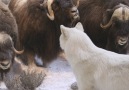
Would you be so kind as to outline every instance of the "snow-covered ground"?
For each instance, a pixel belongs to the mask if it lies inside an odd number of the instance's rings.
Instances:
[[[43,82],[36,90],[71,90],[70,87],[72,83],[76,81],[73,73],[70,66],[66,60],[62,58],[59,57],[59,58],[55,60],[46,68],[47,72],[46,74],[47,74]],[[0,84],[2,87],[5,88],[4,84]],[[2,90],[1,88],[0,90]]]
[[[48,69],[47,75],[44,80],[42,84],[39,88],[36,89],[38,90],[70,90],[70,86],[74,81],[75,83],[75,78],[72,72],[71,68],[66,60],[62,59],[63,58],[58,58],[58,59],[51,63],[47,69]]]

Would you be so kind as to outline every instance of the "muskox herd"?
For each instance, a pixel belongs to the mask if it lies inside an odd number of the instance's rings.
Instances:
[[[36,61],[35,56],[37,56],[41,58],[43,62],[43,66],[45,66],[51,61],[57,57],[62,51],[59,44],[59,38],[61,33],[60,29],[60,25],[63,25],[67,27],[74,27],[79,20],[82,24],[84,28],[84,32],[88,34],[89,38],[90,37],[94,44],[101,48],[122,54],[127,54],[128,52],[129,44],[128,46],[129,40],[129,0],[74,0],[1,0],[0,3],[0,60],[0,65],[1,77],[4,78],[3,73],[7,71],[8,73],[14,62],[18,63],[13,59],[18,58],[26,65],[31,65],[35,64]],[[9,5],[5,5],[4,3],[8,4]]]

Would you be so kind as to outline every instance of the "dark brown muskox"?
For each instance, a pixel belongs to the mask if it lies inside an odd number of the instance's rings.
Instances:
[[[4,73],[3,72],[8,70],[10,67],[14,59],[16,53],[20,53],[13,47],[16,47],[16,43],[18,42],[18,30],[17,25],[15,19],[8,8],[9,7],[0,1],[0,73]]]
[[[56,57],[58,57],[57,56],[61,50],[59,44],[60,29],[60,25],[62,24],[66,26],[71,27],[79,20],[79,16],[77,8],[78,0],[37,0],[11,0],[9,7],[16,18],[18,25],[20,40],[21,47],[25,47],[24,48],[25,51],[23,56],[29,59],[30,62],[34,61],[34,57],[36,53],[39,57],[41,57],[44,63],[44,65],[49,61]],[[26,60],[25,62],[27,62]]]
[[[85,31],[96,45],[102,48],[107,48],[105,49],[110,50],[118,53],[122,53],[126,54],[128,50],[129,31],[129,6],[129,0],[80,0],[79,10],[81,21],[84,27]]]
[[[14,89],[21,90],[35,90],[35,88],[39,86],[42,82],[44,78],[45,74],[42,67],[42,71],[39,67],[32,68],[31,66],[31,68],[27,67],[18,61],[15,55],[15,54],[19,54],[23,52],[24,51],[18,51],[14,48],[14,44],[11,37],[9,36],[11,35],[9,35],[4,32],[0,32],[0,81],[4,81],[6,85],[9,90],[16,90]]]
[[[17,25],[15,19],[8,8],[8,6],[1,2],[1,0],[0,1],[0,81],[5,81],[5,83],[7,86],[9,90],[33,90],[42,83],[42,81],[44,78],[44,71],[43,71],[36,67],[35,69],[31,68],[33,67],[24,69],[26,67],[22,67],[22,64],[17,61],[16,60],[16,54],[20,54],[24,51],[17,51],[15,48],[18,41],[18,30]],[[34,72],[31,72],[32,71]],[[19,81],[21,82],[18,82]],[[24,82],[25,81],[27,82]]]
[[[24,51],[18,51],[14,48],[14,44],[11,37],[9,36],[11,35],[9,35],[4,32],[0,32],[0,81],[4,81],[6,85],[9,90],[16,90],[14,89],[21,90],[35,90],[35,88],[39,86],[42,82],[44,78],[45,74],[43,70],[42,70],[38,67],[32,68],[32,67],[30,68],[25,66],[20,63],[19,62],[16,57],[15,54],[19,54],[23,52]]]

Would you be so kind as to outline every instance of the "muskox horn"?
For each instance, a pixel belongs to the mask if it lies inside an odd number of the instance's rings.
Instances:
[[[112,25],[113,16],[108,23],[109,24],[103,25],[101,22],[100,26],[104,29],[105,29]]]
[[[21,54],[25,51],[23,50],[19,51],[17,50],[13,47],[12,46],[13,51],[17,54]]]
[[[78,0],[77,3],[76,7],[77,6],[78,8],[80,1],[80,0]]]
[[[104,29],[105,29],[111,26],[112,24],[112,22],[114,18],[118,18],[120,20],[125,20],[123,19],[128,20],[129,20],[129,7],[125,5],[121,4],[120,4],[116,6],[113,14],[109,22],[107,22],[109,23],[105,25],[101,24],[99,25]],[[123,11],[125,11],[125,14],[123,14]]]
[[[53,2],[53,0],[48,0],[47,3],[48,12],[47,15],[50,20],[54,20],[54,13],[51,6]]]
[[[111,25],[112,23],[112,19],[114,18],[111,18],[109,22],[107,23],[109,24],[103,25],[101,22],[100,26],[104,29],[105,29]],[[113,12],[113,10],[111,9],[107,9],[106,14],[106,15],[105,14],[103,18],[105,18],[105,16],[109,15],[108,16],[110,15],[108,14]],[[107,16],[106,19],[107,21]]]

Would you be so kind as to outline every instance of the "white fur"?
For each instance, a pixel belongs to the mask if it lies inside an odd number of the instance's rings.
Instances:
[[[118,54],[113,52],[107,51],[103,49],[99,48],[95,46],[87,35],[82,31],[83,29],[84,28],[79,29],[78,27],[82,27],[81,24],[82,23],[78,23],[75,28],[68,28],[61,25],[61,29],[60,44],[61,48],[63,49],[66,55],[66,57],[72,67],[74,73],[76,77],[79,89],[80,90],[129,90],[129,56],[127,55]]]

